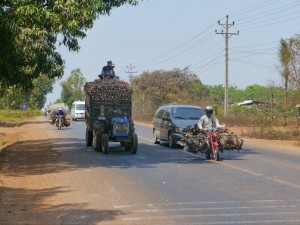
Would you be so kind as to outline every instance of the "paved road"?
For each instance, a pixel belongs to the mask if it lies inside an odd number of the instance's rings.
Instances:
[[[193,155],[178,149],[170,149],[163,143],[159,145],[152,144],[151,128],[137,125],[136,129],[139,139],[138,151],[136,155],[126,151],[117,143],[110,143],[110,149],[109,154],[105,155],[85,146],[85,121],[72,122],[70,127],[60,131],[48,124],[44,126],[49,140],[52,144],[51,151],[55,158],[51,163],[56,166],[51,167],[53,175],[49,179],[49,183],[56,184],[52,188],[45,205],[41,204],[41,208],[46,206],[51,209],[44,212],[46,224],[137,225],[191,225],[202,224],[215,225],[224,224],[229,225],[244,224],[275,225],[300,224],[300,150],[286,150],[279,147],[271,147],[245,143],[244,148],[240,153],[236,151],[221,154],[221,161],[205,160],[203,155]]]

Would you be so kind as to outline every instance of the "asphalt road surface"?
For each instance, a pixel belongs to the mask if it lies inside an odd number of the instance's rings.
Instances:
[[[156,145],[152,143],[151,127],[136,125],[136,131],[139,141],[137,154],[132,154],[121,147],[119,143],[109,143],[109,153],[106,155],[100,152],[96,152],[90,147],[85,147],[85,121],[72,121],[71,126],[60,131],[56,130],[54,126],[47,124],[43,126],[51,143],[51,154],[55,156],[53,174],[48,181],[54,184],[47,202],[48,208],[50,203],[53,207],[44,214],[45,224],[138,225],[217,225],[222,224],[231,225],[244,224],[275,225],[300,224],[300,149],[287,148],[280,146],[263,145],[255,142],[245,143],[242,151],[228,151],[220,155],[220,161],[206,160],[204,154],[193,155],[180,149],[168,149],[166,142]]]

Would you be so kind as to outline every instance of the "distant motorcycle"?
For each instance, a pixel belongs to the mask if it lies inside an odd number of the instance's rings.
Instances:
[[[60,129],[64,126],[64,122],[65,116],[63,115],[59,115],[57,116],[56,117],[56,128],[57,126],[58,130],[62,130]]]

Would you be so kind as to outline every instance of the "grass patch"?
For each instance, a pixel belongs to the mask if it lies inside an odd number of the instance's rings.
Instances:
[[[262,128],[262,127],[259,129],[254,129],[254,130],[243,133],[242,135],[245,136],[252,138],[266,139],[271,140],[283,140],[300,141],[300,133],[298,129],[282,130],[278,130],[272,127],[273,128]]]
[[[0,146],[2,146],[8,143],[8,141],[4,140],[0,140]]]
[[[42,116],[43,114],[43,112],[39,110],[30,110],[30,109],[25,111],[19,110],[0,110],[0,121],[21,121],[26,119],[27,118],[37,116]]]

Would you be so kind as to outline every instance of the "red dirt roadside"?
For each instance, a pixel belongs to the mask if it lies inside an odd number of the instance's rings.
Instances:
[[[47,121],[44,117],[35,117],[20,126],[10,127],[0,127],[0,141],[8,141],[5,145],[0,145],[0,225],[27,224],[41,224],[36,221],[43,221],[43,224],[53,225],[53,218],[57,218],[57,224],[62,224],[57,215],[58,211],[53,205],[51,196],[55,195],[58,191],[56,186],[57,174],[53,172],[58,165],[56,152],[52,150],[51,142],[48,140],[55,135],[55,128],[53,132],[44,128],[49,125]],[[271,141],[251,139],[245,139],[246,143],[261,145],[272,145],[281,146],[285,150],[289,149],[292,151],[300,151],[300,146],[295,146],[295,143],[283,141]],[[141,124],[151,126],[151,124],[144,123],[136,121],[136,124]],[[52,220],[48,218],[53,216]]]

